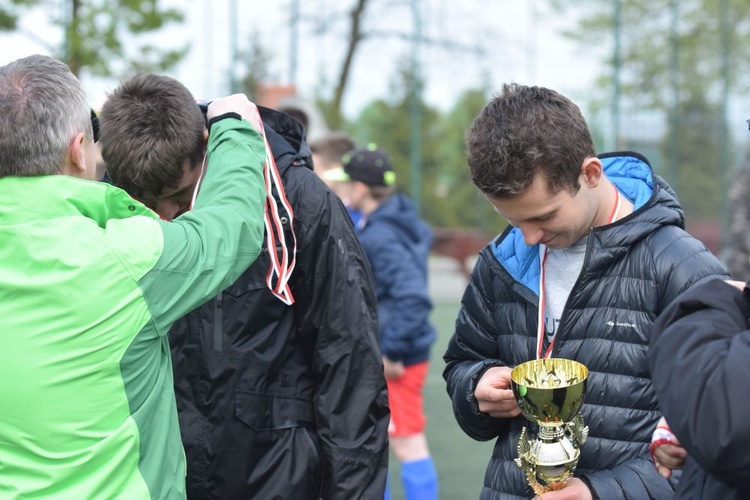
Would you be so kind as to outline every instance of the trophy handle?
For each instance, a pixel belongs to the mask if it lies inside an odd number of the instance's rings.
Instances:
[[[531,448],[530,444],[527,438],[527,431],[525,425],[521,431],[517,449],[518,453],[518,457],[514,460],[517,466],[524,471],[528,471],[532,468],[530,463],[527,458]]]
[[[518,457],[514,460],[516,464],[523,472],[529,484],[536,495],[540,495],[549,490],[540,484],[536,478],[535,469],[533,464],[528,459],[531,449],[531,445],[528,439],[526,426],[522,427],[518,445]]]
[[[573,419],[565,425],[566,431],[573,440],[581,447],[587,440],[589,432],[589,428],[585,424],[580,411]]]

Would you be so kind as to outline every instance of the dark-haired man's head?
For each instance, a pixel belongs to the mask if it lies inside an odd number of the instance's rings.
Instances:
[[[520,229],[527,244],[543,243],[551,248],[564,248],[576,242],[596,224],[601,215],[602,191],[599,187],[603,174],[602,164],[597,157],[591,134],[578,106],[565,97],[550,89],[512,84],[505,84],[500,94],[486,105],[474,121],[466,136],[466,150],[472,180],[499,213],[512,225]]]
[[[192,95],[183,84],[172,78],[149,74],[140,74],[125,82],[109,95],[101,110],[101,151],[113,184],[117,185],[167,219],[171,219],[188,210],[201,173],[201,166],[204,159],[207,134],[204,117]]]

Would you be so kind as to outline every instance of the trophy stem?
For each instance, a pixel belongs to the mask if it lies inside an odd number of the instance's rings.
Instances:
[[[565,430],[563,425],[551,427],[544,426],[540,426],[539,431],[538,437],[544,442],[553,442],[558,441],[565,435]]]

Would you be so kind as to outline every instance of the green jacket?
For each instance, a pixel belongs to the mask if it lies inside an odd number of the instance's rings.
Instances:
[[[214,124],[208,146],[210,164],[194,209],[168,224],[124,192],[109,185],[62,176],[0,178],[0,498],[125,499],[169,499],[185,497],[185,459],[179,433],[167,332],[174,321],[229,286],[259,255],[263,236],[264,186],[262,168],[264,149],[262,138],[245,121],[226,119]]]

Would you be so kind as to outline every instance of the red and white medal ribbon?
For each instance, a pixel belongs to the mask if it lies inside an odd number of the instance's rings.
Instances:
[[[548,250],[545,245],[539,244],[540,262],[540,276],[538,318],[537,351],[537,359],[546,358],[550,357],[554,343],[554,337],[551,342],[543,357],[542,355],[544,337],[546,332],[545,325],[546,300],[545,281],[545,272]]]
[[[264,176],[267,195],[265,207],[264,221],[266,230],[266,241],[271,262],[266,278],[267,287],[277,298],[287,305],[292,305],[295,301],[289,283],[296,261],[297,240],[293,225],[293,210],[286,196],[282,181],[263,127],[261,122],[261,129],[264,140],[266,152],[266,160],[264,166]],[[287,246],[287,242],[281,213],[272,192],[275,187],[279,196],[279,200],[287,215],[292,239],[292,247],[291,256]],[[279,241],[279,248],[275,245]]]
[[[654,452],[657,447],[662,445],[669,444],[676,444],[676,437],[668,426],[657,426],[652,435],[652,439],[649,448],[650,456],[651,454],[652,461],[656,462],[654,456]]]
[[[546,301],[545,280],[545,270],[548,252],[548,248],[545,245],[539,244],[540,264],[538,321],[537,344],[537,359],[548,358],[551,356],[556,338],[556,335],[552,338],[546,351],[543,352],[543,344],[546,331],[545,324]],[[607,224],[611,224],[616,220],[620,210],[622,201],[619,191],[613,184],[615,192],[615,204],[609,218]]]
[[[265,203],[264,221],[266,230],[266,242],[271,262],[266,279],[266,283],[270,291],[280,300],[289,306],[296,301],[288,284],[296,263],[297,240],[293,225],[293,210],[286,196],[283,184],[270,147],[266,137],[264,127],[261,120],[261,134],[263,138],[265,147],[264,179],[267,195]],[[273,195],[274,186],[279,196],[282,205],[287,214],[293,244],[291,255],[287,247],[282,218]],[[200,174],[194,190],[190,206],[191,211],[193,207],[205,172],[206,162],[206,156],[204,155]],[[276,245],[278,239],[281,248],[277,250]]]

